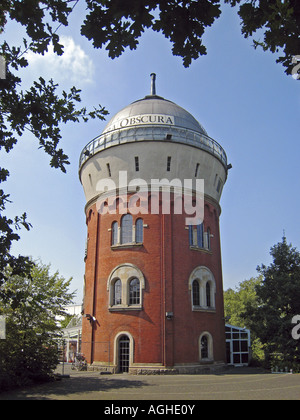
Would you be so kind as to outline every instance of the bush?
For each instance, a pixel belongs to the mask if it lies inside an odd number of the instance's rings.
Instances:
[[[5,373],[1,373],[0,376],[0,392],[7,391],[12,389],[15,388],[15,383],[12,377],[9,375]]]

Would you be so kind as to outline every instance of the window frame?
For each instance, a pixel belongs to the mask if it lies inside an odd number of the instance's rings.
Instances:
[[[211,252],[211,232],[210,227],[207,227],[207,231],[205,233],[204,223],[202,222],[201,224],[195,225],[190,225],[188,226],[189,232],[189,245],[191,249],[194,249],[202,251]]]
[[[213,344],[213,338],[211,334],[207,331],[203,331],[205,332],[202,332],[199,338],[198,344],[199,348],[199,362],[202,363],[211,363],[214,361]],[[207,355],[202,353],[203,349],[202,348],[202,341],[204,337],[206,338],[207,342],[207,347],[206,352],[207,350]]]
[[[190,291],[191,299],[191,305],[192,311],[196,311],[205,312],[203,311],[212,312],[216,312],[216,283],[213,274],[207,267],[203,266],[199,266],[194,269],[189,278],[188,282],[188,286]],[[194,282],[197,281],[199,286],[199,305],[195,304],[194,295]],[[208,292],[208,286],[209,288],[209,295]]]
[[[145,288],[145,279],[143,274],[141,270],[137,267],[129,263],[125,263],[116,267],[111,273],[107,281],[107,285],[108,297],[109,302],[108,307],[109,311],[130,310],[143,310],[143,291]],[[138,295],[138,300],[135,304],[131,299],[131,295],[130,288],[131,283],[134,279],[138,279],[138,290],[134,292]],[[121,281],[121,303],[115,303],[115,284],[118,279]]]
[[[128,284],[128,291],[129,295],[128,300],[128,305],[131,306],[136,305],[140,305],[140,282],[138,278],[136,277],[132,277],[134,278],[129,279]],[[133,282],[137,282],[137,285],[132,285]]]
[[[118,245],[119,241],[119,225],[117,221],[114,221],[111,226],[111,245],[113,246]]]
[[[192,282],[192,305],[193,307],[198,306],[200,306],[200,286],[199,281],[198,279],[194,279]]]
[[[201,360],[210,358],[209,357],[209,340],[207,336],[208,335],[202,335],[200,342],[200,348],[201,356]],[[205,343],[203,343],[204,341],[205,339]]]
[[[137,156],[135,156],[135,171],[138,172],[139,172],[139,157]]]
[[[116,220],[111,223],[111,228],[107,230],[111,232],[110,239],[111,248],[124,248],[129,247],[142,246],[144,241],[144,227],[145,227],[143,218],[139,217],[135,220],[130,213],[125,213],[121,218],[120,223]]]
[[[117,306],[122,304],[122,283],[120,278],[115,278],[113,282],[113,306]],[[116,288],[117,286],[119,289],[117,292]],[[118,300],[120,301],[117,301],[117,294],[118,292]]]
[[[142,218],[138,218],[135,223],[135,243],[143,243],[144,238],[143,225],[143,220]]]
[[[121,221],[121,225],[120,244],[123,245],[128,244],[132,244],[133,242],[133,218],[131,214],[127,213],[122,216]]]
[[[209,280],[208,282],[207,280],[205,288],[206,290],[205,289],[206,297],[206,307],[209,308],[211,307],[211,290],[212,288]]]

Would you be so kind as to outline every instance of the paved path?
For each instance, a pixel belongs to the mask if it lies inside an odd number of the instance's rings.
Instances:
[[[0,400],[21,400],[25,399],[42,400],[135,400],[151,400],[156,401],[179,400],[183,401],[194,400],[261,400],[281,400],[300,399],[300,374],[268,374],[256,369],[234,369],[223,374],[210,375],[135,376],[126,374],[116,375],[101,375],[97,372],[72,372],[70,378],[59,381],[12,392],[0,394]]]

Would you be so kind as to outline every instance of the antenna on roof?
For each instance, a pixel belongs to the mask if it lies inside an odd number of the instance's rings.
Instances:
[[[156,88],[155,83],[156,79],[156,75],[155,73],[151,73],[151,93],[152,97],[154,95],[156,95]]]

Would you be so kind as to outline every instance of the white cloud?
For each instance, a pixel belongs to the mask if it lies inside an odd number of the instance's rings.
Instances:
[[[69,81],[73,83],[89,83],[93,82],[94,73],[95,71],[93,62],[85,52],[79,45],[76,45],[72,37],[66,36],[60,36],[60,43],[64,45],[64,53],[61,57],[54,53],[52,45],[50,46],[48,52],[43,55],[35,54],[30,51],[27,56],[32,73],[38,71],[40,75],[46,74],[48,77],[53,78],[57,81],[60,80],[65,81]]]

